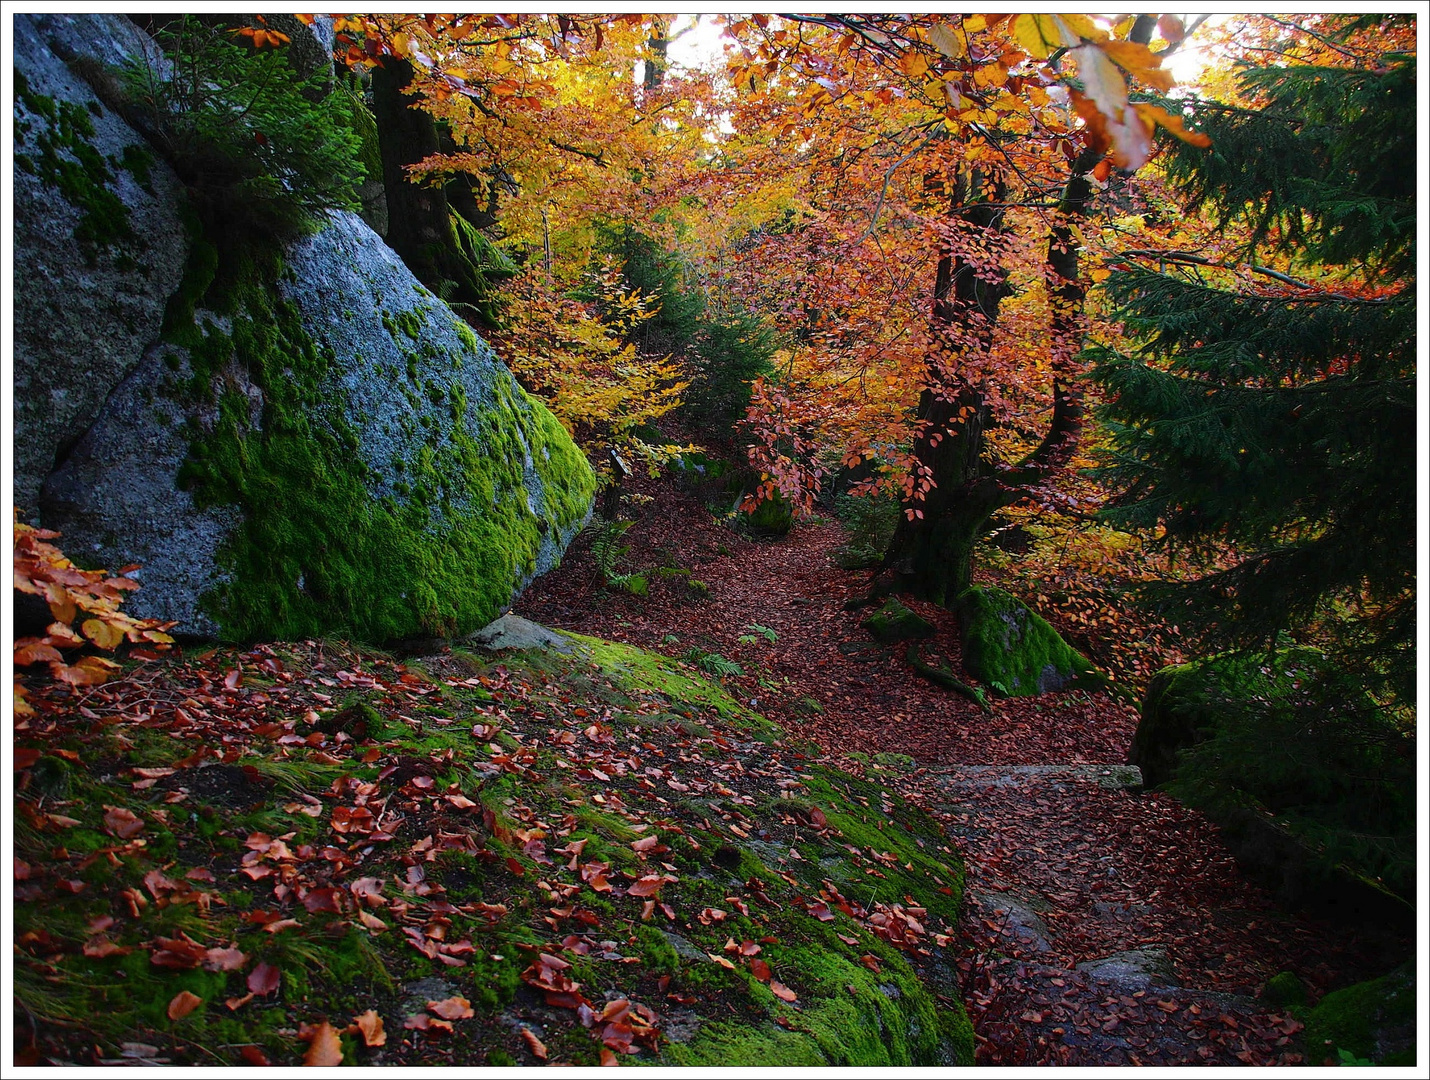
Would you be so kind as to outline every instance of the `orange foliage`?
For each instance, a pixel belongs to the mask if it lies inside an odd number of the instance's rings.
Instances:
[[[57,547],[47,542],[61,534],[20,523],[16,509],[14,525],[14,589],[44,599],[53,619],[43,636],[18,638],[14,643],[15,668],[46,662],[53,677],[76,688],[105,682],[120,666],[113,660],[88,654],[69,664],[62,651],[89,646],[112,651],[125,640],[158,651],[167,649],[174,640],[166,631],[175,624],[136,619],[119,610],[124,592],[139,588],[135,580],[101,571],[86,571],[74,566]],[[17,678],[14,689],[16,715],[33,715],[24,688]],[[78,633],[71,625],[81,618]]]

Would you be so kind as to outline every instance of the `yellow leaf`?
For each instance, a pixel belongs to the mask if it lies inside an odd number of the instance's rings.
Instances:
[[[1007,82],[1008,73],[1000,64],[989,64],[978,68],[974,73],[973,78],[976,85],[985,87],[1002,86]]]
[[[987,28],[987,20],[981,15],[963,15],[963,28],[966,33],[973,33],[981,31]]]
[[[114,649],[124,638],[124,630],[110,623],[94,618],[83,621],[81,628],[84,634],[99,647],[110,650]]]
[[[966,54],[965,44],[961,35],[951,26],[941,23],[931,26],[928,32],[928,37],[931,43],[945,56],[951,59],[959,59]]]
[[[1066,28],[1083,40],[1095,42],[1101,42],[1107,40],[1108,36],[1106,32],[1096,25],[1089,16],[1078,14],[1065,14],[1055,17],[1064,24]]]
[[[922,77],[929,69],[928,62],[921,53],[912,50],[902,54],[899,59],[899,66],[905,75],[915,79]]]
[[[1013,25],[1013,37],[1023,49],[1036,59],[1045,59],[1057,48],[1078,44],[1077,40],[1060,21],[1049,15],[1023,14],[1017,16]],[[1069,40],[1064,40],[1065,33]]]

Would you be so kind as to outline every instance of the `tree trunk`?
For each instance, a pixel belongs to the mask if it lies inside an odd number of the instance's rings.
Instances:
[[[373,100],[389,219],[386,241],[425,286],[448,301],[456,312],[477,325],[494,325],[493,289],[459,238],[448,186],[412,183],[405,168],[441,151],[439,133],[431,115],[412,106],[418,97],[407,90],[414,74],[410,62],[391,57],[372,71]],[[496,218],[485,216],[469,189],[459,195],[459,202],[470,202],[467,218],[488,224]]]

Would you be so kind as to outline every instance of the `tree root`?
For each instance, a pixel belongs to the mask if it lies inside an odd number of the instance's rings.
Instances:
[[[935,666],[925,659],[922,643],[911,643],[905,654],[905,659],[916,672],[937,685],[960,694],[973,701],[986,713],[991,711],[983,691],[959,680],[952,672],[942,665]]]

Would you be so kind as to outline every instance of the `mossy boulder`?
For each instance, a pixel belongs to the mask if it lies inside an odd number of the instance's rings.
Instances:
[[[1356,984],[1328,994],[1306,1015],[1304,1036],[1309,1065],[1342,1064],[1346,1056],[1384,1066],[1412,1066],[1417,1064],[1416,1031],[1416,977],[1412,961],[1380,978]]]
[[[526,394],[483,342],[417,279],[356,215],[333,212],[322,230],[277,253],[223,259],[199,238],[184,284],[170,301],[163,337],[112,395],[108,408],[43,488],[44,523],[63,531],[67,548],[106,565],[142,564],[134,614],[179,621],[181,632],[238,640],[346,634],[370,641],[470,632],[493,620],[530,578],[551,568],[588,516],[596,480],[588,463],[550,411]]]
[[[1057,690],[1079,681],[1094,683],[1098,679],[1091,663],[1069,646],[1048,622],[1012,595],[998,588],[974,586],[960,594],[955,605],[962,635],[964,668],[970,675],[1003,696],[1028,696]]]
[[[793,511],[789,503],[777,491],[773,496],[763,500],[751,511],[743,515],[746,525],[757,534],[772,536],[783,536],[788,534],[793,525]]]
[[[1275,1008],[1306,1005],[1307,1000],[1307,990],[1305,984],[1293,971],[1283,971],[1267,980],[1259,996],[1261,1000]]]
[[[889,598],[882,607],[862,621],[861,625],[877,641],[884,644],[930,637],[934,632],[934,626],[894,598]]]

